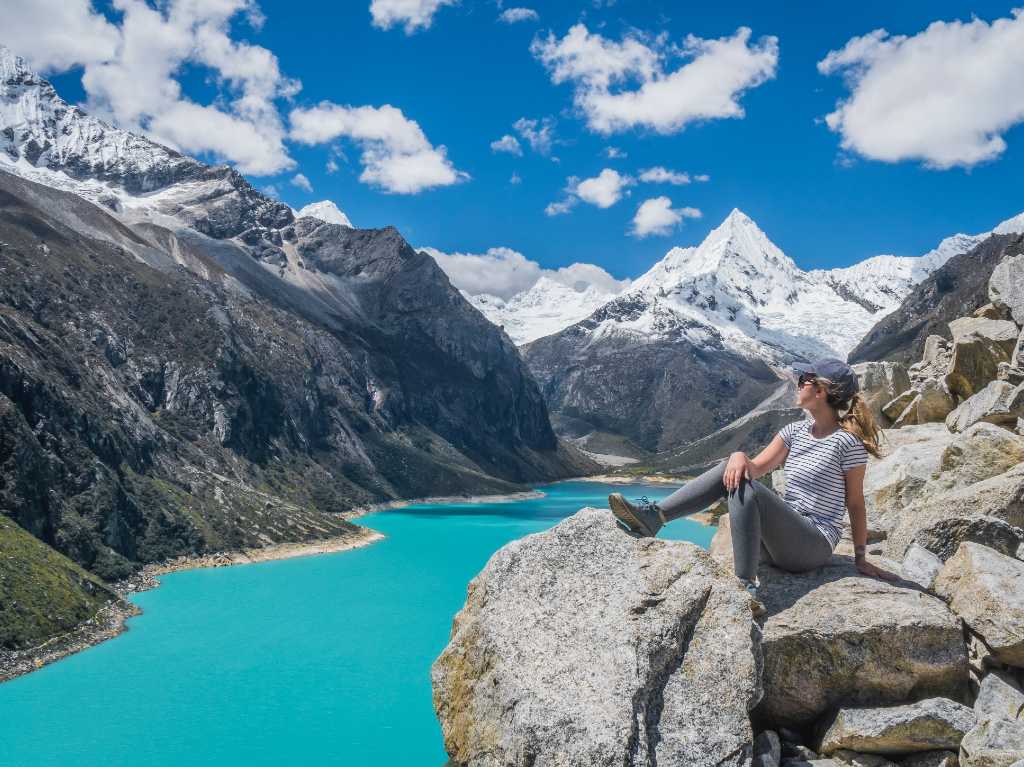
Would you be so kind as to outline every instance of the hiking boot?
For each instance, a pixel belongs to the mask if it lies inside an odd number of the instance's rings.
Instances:
[[[630,503],[619,493],[611,493],[608,498],[609,505],[614,515],[622,526],[630,533],[638,537],[654,537],[665,523],[664,516],[656,504],[649,501],[646,496],[639,499],[637,504]]]
[[[753,582],[744,580],[743,585],[750,598],[750,607],[752,615],[756,620],[766,616],[767,610],[765,606],[758,596],[757,591],[757,585]]]

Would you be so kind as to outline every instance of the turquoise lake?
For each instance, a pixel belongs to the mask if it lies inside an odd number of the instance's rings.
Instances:
[[[112,640],[0,686],[0,764],[4,767],[163,767],[306,764],[357,767],[443,767],[446,757],[431,702],[430,665],[448,641],[452,618],[464,602],[467,584],[497,548],[510,540],[544,529],[587,505],[604,507],[607,494],[617,489],[629,497],[662,498],[675,488],[571,481],[541,487],[545,497],[504,503],[423,504],[364,517],[359,522],[388,536],[371,546],[346,552],[224,568],[185,571],[162,577],[161,588],[132,597],[145,613],[129,621],[129,630]],[[686,519],[669,525],[660,536],[708,545],[714,530]]]

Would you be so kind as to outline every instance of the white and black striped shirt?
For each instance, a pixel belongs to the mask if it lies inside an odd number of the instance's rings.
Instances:
[[[778,433],[789,450],[784,466],[785,474],[785,501],[811,520],[835,548],[841,537],[845,514],[845,471],[867,463],[868,454],[861,439],[846,430],[838,429],[820,440],[811,435],[812,420],[803,420],[785,425]]]

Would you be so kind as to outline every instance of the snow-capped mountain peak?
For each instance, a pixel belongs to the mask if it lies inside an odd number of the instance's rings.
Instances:
[[[333,201],[328,200],[324,200],[314,203],[308,204],[294,214],[297,218],[304,217],[312,217],[331,224],[338,224],[350,228],[354,228],[352,223],[345,213],[341,211]]]

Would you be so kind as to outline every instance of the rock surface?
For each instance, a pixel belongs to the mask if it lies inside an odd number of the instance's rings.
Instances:
[[[935,591],[948,600],[952,609],[963,618],[972,631],[980,635],[999,661],[1016,666],[1024,666],[1024,562],[997,552],[979,544],[966,542],[961,544],[955,555],[948,560],[936,579],[934,586]]]
[[[935,696],[962,698],[967,686],[967,658],[960,622],[938,598],[920,591],[916,584],[883,581],[859,575],[850,557],[836,553],[824,567],[807,573],[791,574],[763,564],[759,572],[759,595],[768,610],[763,622],[764,696],[753,715],[764,726],[803,726],[837,707],[896,704],[915,697]],[[727,518],[723,518],[711,546],[711,555],[724,564],[731,563],[731,540]]]
[[[1009,767],[1024,758],[1024,721],[988,720],[980,723],[968,732],[961,743],[959,760],[961,767]]]
[[[954,751],[929,751],[914,754],[903,759],[900,763],[903,767],[958,767],[958,754]]]
[[[631,538],[620,530],[607,510],[584,509],[546,532],[525,537],[501,548],[471,583],[466,603],[455,619],[450,643],[432,667],[434,703],[452,761],[472,767],[501,766],[743,765],[751,761],[753,737],[747,711],[760,698],[758,632],[750,617],[749,600],[734,578],[720,569],[702,549],[689,543]]]
[[[819,751],[825,754],[831,754],[839,749],[849,749],[854,751],[895,755],[921,751],[956,749],[965,735],[976,723],[975,713],[966,706],[944,698],[931,698],[912,704],[883,708],[840,709],[824,733]]]
[[[1014,429],[1018,418],[1024,415],[1024,386],[1011,384],[1007,381],[996,380],[994,372],[991,379],[975,393],[971,394],[946,416],[945,422],[950,431],[962,432],[974,424],[983,421],[1002,426],[1008,429]]]
[[[1009,674],[996,670],[986,675],[981,684],[980,689],[974,705],[974,709],[979,721],[994,719],[1002,719],[1015,720],[1024,718],[1024,695],[1019,684]]]
[[[890,420],[883,412],[883,407],[899,395],[910,388],[910,379],[903,364],[892,362],[865,362],[854,365],[853,369],[857,375],[860,386],[861,395],[876,419],[882,423],[886,423]]]
[[[885,543],[885,554],[893,559],[901,560],[909,544],[917,542],[945,560],[953,554],[962,540],[974,540],[999,547],[1006,546],[1012,554],[1016,534],[1013,529],[1024,525],[1024,465],[1017,465],[1006,472],[966,486],[919,497],[900,514],[896,525],[890,531]]]
[[[1024,255],[1007,256],[995,266],[989,281],[989,297],[996,306],[1003,307],[1009,311],[1014,321],[1019,325],[1024,325]]]

